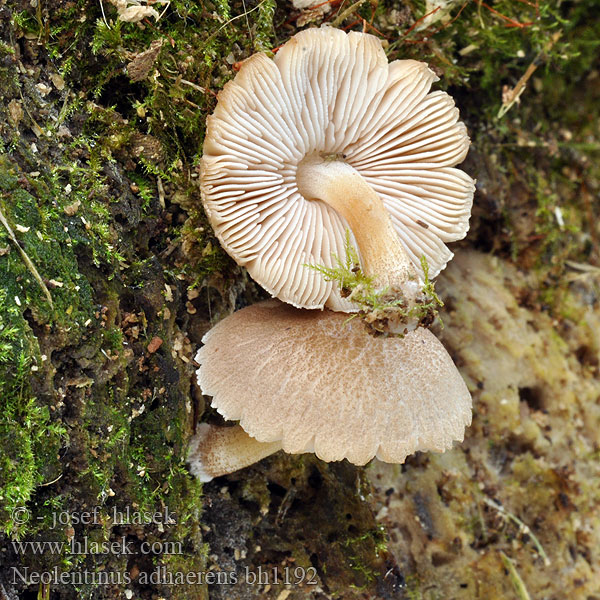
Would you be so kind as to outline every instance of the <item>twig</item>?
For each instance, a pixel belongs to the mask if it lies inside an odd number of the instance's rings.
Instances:
[[[529,66],[523,75],[512,90],[508,92],[501,107],[500,108],[496,118],[500,119],[511,109],[513,105],[519,101],[520,97],[525,90],[525,85],[539,65],[541,61],[541,52]]]
[[[27,105],[23,96],[19,88],[19,94],[22,101],[22,105],[26,113],[29,117],[33,125],[32,130],[38,138],[45,136],[43,130],[38,124],[28,109]]]
[[[574,271],[566,274],[566,280],[569,282],[584,280],[591,278],[600,278],[600,267],[585,263],[579,263],[567,260],[564,264]]]
[[[179,83],[186,85],[187,85],[198,91],[202,93],[206,93],[206,89],[194,83],[184,79],[179,79]]]
[[[404,32],[402,37],[406,37],[408,35],[421,23],[428,17],[431,16],[437,12],[441,9],[441,6],[437,6],[431,11],[427,13],[415,21],[413,25],[405,32]]]
[[[105,24],[108,29],[112,29],[111,28],[106,18],[103,2],[103,0],[99,0],[101,9],[102,17]]]
[[[42,289],[51,308],[54,309],[54,307],[51,295],[47,287],[33,263],[19,243],[3,212],[0,207],[0,221],[7,231],[10,238],[16,246],[20,253],[27,267],[34,277]]]
[[[519,600],[532,600],[525,585],[512,561],[504,552],[500,551],[501,560],[504,566],[508,571],[512,583],[518,596]]]
[[[353,4],[338,15],[331,23],[331,27],[337,27],[347,18],[354,12],[360,8],[364,4],[368,1],[366,0],[359,0]]]
[[[540,556],[543,560],[545,566],[550,566],[551,562],[538,539],[528,526],[513,514],[505,510],[502,506],[497,504],[485,496],[483,500],[489,507],[493,508],[508,519],[511,520],[519,527],[520,531],[529,536],[534,544]]]
[[[56,478],[51,481],[44,483],[40,484],[40,487],[49,486],[55,483],[61,479],[63,475],[63,472],[56,477]]]
[[[251,46],[253,47],[254,45],[254,41],[252,35],[250,24],[248,17],[248,14],[246,5],[245,0],[242,0],[243,10],[244,8],[244,13],[246,17],[246,24],[248,31],[250,39]]]
[[[542,51],[535,57],[525,72],[512,90],[508,92],[507,96],[499,110],[496,118],[501,119],[519,99],[525,89],[526,84],[533,74],[539,65],[541,65],[546,58],[546,54],[560,37],[562,32],[557,32]]]
[[[507,22],[507,27],[524,28],[531,26],[534,23],[532,22],[521,23],[511,18],[504,15],[481,0],[479,0],[479,4],[483,5],[486,8],[491,12],[496,15],[500,18]]]

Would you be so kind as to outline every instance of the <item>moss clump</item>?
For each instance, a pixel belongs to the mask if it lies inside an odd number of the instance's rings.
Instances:
[[[4,248],[0,313],[0,390],[3,396],[3,410],[0,416],[1,495],[0,529],[14,540],[56,542],[62,550],[35,554],[12,546],[16,568],[43,571],[57,567],[76,581],[82,572],[92,572],[93,553],[75,553],[69,542],[113,543],[125,529],[110,521],[114,510],[153,513],[168,508],[177,521],[167,527],[149,526],[130,542],[139,549],[143,539],[175,550],[191,571],[202,567],[203,553],[196,553],[198,541],[197,515],[200,502],[200,484],[191,479],[183,463],[182,451],[188,431],[188,405],[179,386],[165,390],[165,373],[176,383],[179,367],[171,358],[146,354],[147,340],[134,349],[141,359],[133,362],[131,330],[122,326],[116,292],[121,284],[123,264],[110,249],[118,244],[113,227],[104,225],[112,216],[109,203],[96,206],[89,202],[97,190],[87,187],[86,205],[70,215],[72,203],[83,197],[88,175],[80,164],[75,177],[84,176],[68,199],[64,199],[64,181],[49,174],[37,174],[33,183],[6,154],[2,160],[3,215],[18,239],[15,243],[6,229],[0,231],[0,246]],[[122,555],[107,555],[104,570],[125,576],[127,564]],[[51,306],[21,254],[26,253],[52,292]],[[94,523],[83,524],[76,519],[91,507],[98,507]],[[137,566],[138,572],[155,566],[147,562]],[[66,586],[62,590],[66,598],[76,587]],[[171,335],[152,326],[156,334]],[[81,592],[97,589],[83,585]],[[159,565],[163,555],[152,557]],[[81,267],[87,267],[88,276],[82,275]],[[165,302],[159,292],[158,304]]]
[[[179,194],[195,195],[190,171],[198,144],[162,144],[137,113],[131,90],[143,92],[143,86],[128,88],[114,105],[103,95],[118,75],[124,54],[98,62],[89,48],[98,2],[68,3],[40,7],[39,14],[12,13],[12,19],[1,19],[3,39],[20,41],[4,49],[0,77],[0,206],[6,225],[0,226],[0,390],[4,409],[0,414],[0,529],[5,565],[36,573],[57,569],[66,576],[63,584],[52,585],[52,593],[60,598],[99,597],[122,593],[163,564],[184,573],[201,571],[207,565],[198,525],[202,486],[189,476],[183,459],[195,408],[190,398],[191,346],[175,319],[188,312],[175,304],[197,273],[182,275],[181,233],[187,216],[175,204],[165,210],[164,201]],[[77,552],[72,543],[112,544],[124,537],[134,550],[135,559],[123,552]],[[173,523],[115,523],[113,514],[165,513],[173,515]],[[114,587],[94,585],[81,579],[84,574],[117,577]],[[56,542],[59,546],[36,553],[11,542]],[[185,590],[173,590],[159,581],[150,582],[142,589],[185,596]],[[39,585],[18,580],[13,586],[15,593],[37,593]],[[140,28],[132,27],[141,45],[148,36]],[[201,116],[196,117],[194,135],[201,137]],[[154,544],[157,552],[143,553],[143,543]],[[80,519],[94,509],[94,522]],[[156,337],[164,342],[162,349],[150,344]],[[24,507],[22,520],[12,509]],[[28,72],[18,70],[17,56]]]
[[[6,227],[0,228],[0,245],[3,249],[3,268],[0,274],[0,385],[3,401],[3,410],[0,414],[0,445],[3,449],[0,488],[3,509],[0,515],[0,529],[18,536],[31,525],[27,520],[19,524],[10,518],[11,511],[25,505],[38,485],[52,480],[60,474],[58,454],[67,437],[66,426],[52,414],[56,407],[50,402],[36,398],[45,383],[50,357],[38,338],[40,332],[53,327],[63,341],[75,339],[74,328],[80,328],[93,314],[89,282],[78,273],[76,258],[72,248],[67,242],[68,234],[56,217],[58,210],[52,199],[57,190],[52,188],[47,195],[34,197],[35,188],[43,188],[44,184],[38,180],[34,184],[6,154],[0,157],[0,205],[7,225],[17,238],[12,237]],[[51,289],[52,306],[23,255],[39,268],[46,286]]]
[[[0,482],[0,528],[14,539],[20,539],[31,526],[29,512],[24,508],[33,495],[36,488],[53,480],[61,473],[58,454],[66,438],[66,427],[51,418],[49,407],[41,405],[32,397],[29,384],[31,363],[28,355],[17,349],[20,340],[10,340],[11,347],[11,373],[9,378],[4,368],[0,372],[0,392],[4,400],[2,414],[0,420],[0,468],[3,476]],[[2,335],[2,351],[7,347],[7,336]],[[7,333],[6,324],[1,334]],[[18,351],[16,359],[12,353]]]
[[[401,290],[386,288],[382,289],[375,286],[373,278],[364,274],[361,268],[357,250],[352,246],[348,230],[345,241],[345,256],[343,260],[334,254],[333,259],[337,266],[330,268],[319,265],[305,265],[322,274],[326,280],[335,282],[339,287],[342,296],[359,307],[358,315],[364,322],[368,330],[377,335],[389,333],[390,326],[396,328],[398,324],[408,324],[416,322],[421,326],[428,326],[434,321],[438,313],[437,308],[444,305],[435,291],[434,284],[429,278],[429,268],[425,256],[421,256],[421,265],[424,275],[424,281],[420,294],[414,302],[409,302],[404,296]]]

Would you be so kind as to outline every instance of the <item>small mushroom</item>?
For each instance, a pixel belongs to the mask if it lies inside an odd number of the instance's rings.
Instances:
[[[214,477],[233,472],[250,465],[281,449],[281,442],[262,443],[251,437],[238,425],[231,427],[216,426],[205,423],[197,424],[196,432],[188,449],[188,461],[190,465],[190,471],[203,482],[211,481]]]
[[[360,323],[336,312],[299,310],[275,300],[269,300],[243,309],[222,320],[206,334],[196,359],[201,365],[197,374],[202,392],[213,397],[212,405],[226,420],[239,421],[239,427],[204,430],[194,438],[190,459],[194,472],[202,474],[204,480],[242,468],[281,448],[291,454],[313,452],[324,461],[348,460],[362,466],[374,457],[386,462],[402,463],[407,456],[417,451],[444,451],[452,446],[453,441],[463,439],[464,429],[471,422],[471,395],[444,347],[429,330],[418,328],[402,338],[370,336]]]
[[[292,37],[271,61],[265,54],[256,54],[245,61],[235,79],[225,85],[213,115],[209,117],[200,170],[203,201],[212,226],[227,252],[273,295],[297,307],[356,311],[334,283],[306,265],[335,266],[335,256],[344,257],[346,230],[351,230],[353,244],[359,251],[363,271],[381,287],[397,287],[403,295],[414,298],[423,280],[421,257],[425,256],[433,278],[453,255],[444,244],[465,237],[475,185],[470,177],[455,167],[466,155],[470,141],[452,100],[444,91],[428,93],[436,75],[423,63],[411,60],[388,62],[379,40],[371,35],[325,27],[305,30]]]

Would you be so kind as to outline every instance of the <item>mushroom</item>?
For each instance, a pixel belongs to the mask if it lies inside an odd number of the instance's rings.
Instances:
[[[239,426],[228,428],[205,427],[194,437],[189,458],[193,470],[205,480],[237,470],[279,449],[292,454],[313,452],[324,461],[348,460],[357,465],[364,465],[375,456],[385,462],[402,463],[412,452],[429,450],[442,452],[452,446],[453,441],[463,439],[464,429],[471,422],[471,395],[444,347],[428,329],[418,328],[402,338],[370,336],[359,322],[337,312],[299,310],[275,300],[268,300],[243,309],[225,318],[206,334],[196,358],[200,365],[197,375],[202,392],[213,397],[212,405],[226,420],[239,421]]]
[[[470,141],[452,100],[444,91],[428,92],[437,76],[423,63],[412,60],[388,62],[379,40],[374,36],[327,27],[303,30],[282,46],[273,60],[260,52],[245,61],[235,79],[224,86],[213,115],[209,117],[201,162],[201,186],[204,205],[213,228],[226,251],[272,295],[297,307],[356,311],[334,283],[306,265],[335,266],[335,258],[344,256],[346,231],[350,230],[352,245],[358,248],[363,272],[373,277],[377,288],[392,288],[411,301],[418,295],[423,282],[422,255],[426,260],[433,278],[453,255],[444,244],[466,236],[475,182],[455,167],[466,155]]]
[[[205,482],[211,481],[215,477],[230,473],[255,463],[281,449],[281,442],[262,443],[251,437],[238,425],[231,427],[216,426],[205,423],[199,423],[188,450],[188,461],[190,465],[190,470],[200,481]]]

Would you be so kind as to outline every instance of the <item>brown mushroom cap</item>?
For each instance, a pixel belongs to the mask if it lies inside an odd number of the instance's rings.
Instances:
[[[364,464],[375,456],[384,461],[402,463],[408,455],[420,450],[443,451],[451,447],[454,440],[462,440],[465,426],[471,422],[471,395],[446,350],[433,334],[421,327],[402,338],[370,336],[358,320],[347,321],[347,316],[341,313],[298,310],[272,299],[241,310],[223,320],[207,333],[196,358],[200,365],[198,380],[204,394],[213,396],[212,404],[227,420],[238,420],[245,431],[259,442],[281,442],[283,450],[289,453],[313,452],[324,461],[347,459],[355,464]]]
[[[444,244],[462,238],[466,234],[474,189],[473,179],[454,167],[464,159],[470,142],[451,98],[444,92],[427,93],[436,76],[425,64],[411,60],[388,62],[379,40],[371,35],[325,27],[303,30],[288,41],[271,61],[265,54],[257,54],[245,61],[235,79],[225,85],[213,115],[209,117],[201,164],[201,180],[204,205],[214,230],[227,252],[273,295],[298,307],[349,310],[352,306],[342,298],[336,285],[305,265],[335,266],[333,255],[343,257],[347,221],[323,201],[303,197],[298,189],[297,172],[314,156],[342,160],[353,168],[380,197],[407,254],[417,272],[421,274],[420,256],[425,255],[433,278],[453,255]]]

